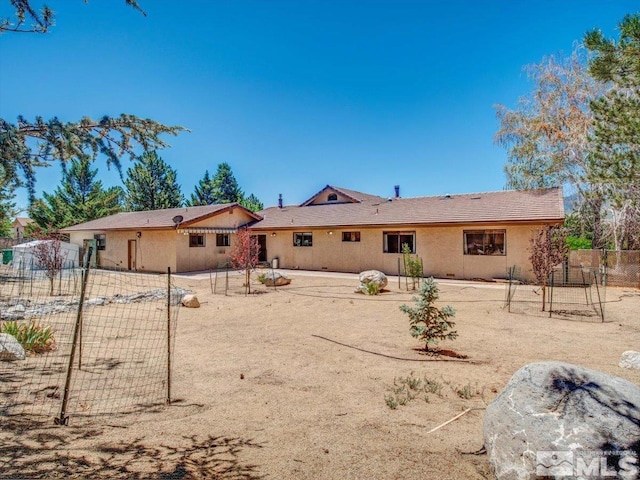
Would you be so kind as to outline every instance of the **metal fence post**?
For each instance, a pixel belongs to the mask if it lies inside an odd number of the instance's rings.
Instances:
[[[89,247],[89,254],[86,259],[85,263],[79,302],[71,348],[71,351],[69,359],[66,379],[63,400],[59,417],[53,420],[56,425],[68,425],[68,418],[67,411],[74,360],[78,340],[80,331],[80,327],[82,319],[82,313],[89,274],[89,264],[92,251],[92,247]]]
[[[167,398],[166,403],[171,404],[171,335],[171,269],[172,268],[168,267],[167,286]]]
[[[553,306],[553,298],[554,278],[554,273],[555,273],[552,269],[551,276],[551,280],[549,288],[550,289],[549,294],[549,318],[553,317],[552,316]]]

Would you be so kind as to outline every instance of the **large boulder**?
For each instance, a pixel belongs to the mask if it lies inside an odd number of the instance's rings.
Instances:
[[[623,368],[636,369],[640,369],[640,352],[631,350],[623,352],[621,356],[620,363],[619,361],[619,366]]]
[[[264,281],[264,285],[270,287],[275,287],[288,285],[291,283],[291,279],[283,273],[276,271],[269,271],[265,274]]]
[[[25,351],[21,344],[11,335],[3,333],[0,333],[0,361],[7,361],[24,360],[26,355],[25,356]]]
[[[367,270],[369,271],[364,271],[359,274],[359,285],[354,292],[359,293],[368,293],[367,284],[371,283],[378,286],[378,291],[380,291],[386,287],[388,283],[388,279],[384,273],[376,270]]]
[[[516,372],[499,396],[487,407],[484,419],[484,443],[492,466],[498,480],[548,478],[578,478],[617,469],[623,471],[636,468],[637,457],[632,453],[611,456],[612,451],[630,452],[637,451],[640,445],[640,387],[626,380],[582,367],[560,362],[542,362],[527,365]]]

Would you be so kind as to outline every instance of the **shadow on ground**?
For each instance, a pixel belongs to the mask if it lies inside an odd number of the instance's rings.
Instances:
[[[245,463],[239,457],[244,449],[257,449],[263,446],[250,439],[216,436],[201,438],[194,436],[181,438],[179,446],[157,445],[146,445],[142,437],[129,442],[104,442],[99,438],[104,434],[101,429],[61,427],[38,425],[34,426],[4,418],[0,435],[0,478],[11,479],[67,478],[72,479],[141,479],[170,480],[213,478],[240,480],[257,480],[265,477],[257,473],[257,466]],[[85,447],[79,446],[86,442],[89,446]]]

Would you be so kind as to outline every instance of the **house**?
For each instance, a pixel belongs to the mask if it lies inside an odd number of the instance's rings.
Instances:
[[[397,276],[404,246],[423,260],[425,275],[446,278],[464,279],[505,277],[508,267],[519,266],[523,277],[533,279],[528,250],[533,231],[547,225],[563,224],[564,212],[562,189],[556,188],[527,191],[507,191],[409,198],[401,198],[397,186],[394,197],[386,198],[328,185],[300,205],[271,207],[260,212],[262,219],[251,225],[251,231],[263,238],[270,259],[278,258],[279,267],[346,272],[357,272],[374,269]]]
[[[29,224],[33,222],[33,220],[29,218],[23,217],[17,217],[12,224],[12,237],[19,239],[23,238],[24,236],[25,227]]]
[[[425,275],[441,278],[468,279],[505,277],[508,267],[519,266],[522,278],[533,279],[529,258],[529,245],[534,231],[545,226],[564,223],[563,190],[555,188],[526,191],[505,191],[410,198],[401,198],[398,186],[394,196],[387,198],[328,185],[300,205],[285,205],[281,202],[256,214],[235,203],[142,212],[122,213],[63,229],[73,243],[86,246],[95,243],[99,254],[98,263],[105,267],[117,266],[131,270],[165,272],[168,266],[175,272],[205,270],[218,267],[225,262],[238,228],[245,226],[256,236],[260,245],[260,260],[277,263],[279,268],[343,272],[358,272],[374,268],[391,275],[397,275],[401,264],[403,247],[422,259]]]
[[[166,272],[168,267],[174,272],[184,272],[216,268],[226,261],[229,249],[233,242],[232,238],[239,228],[263,218],[236,203],[225,204],[176,208],[151,211],[131,212],[120,213],[62,229],[63,233],[69,234],[71,243],[82,246],[85,250],[90,246],[94,246],[98,254],[96,263],[105,268],[122,268],[128,270],[155,272]]]

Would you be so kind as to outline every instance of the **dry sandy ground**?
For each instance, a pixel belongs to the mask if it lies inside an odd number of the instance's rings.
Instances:
[[[536,315],[510,314],[503,309],[504,286],[493,284],[441,282],[441,303],[455,307],[458,338],[442,346],[467,355],[471,362],[433,359],[413,350],[421,345],[408,334],[408,318],[398,310],[399,304],[410,303],[412,294],[398,288],[397,279],[391,279],[388,292],[374,298],[352,293],[357,281],[351,275],[313,276],[291,271],[292,285],[248,296],[233,292],[229,296],[211,294],[208,276],[178,277],[175,283],[196,292],[203,306],[180,311],[176,349],[173,405],[159,411],[121,417],[75,418],[69,427],[27,424],[15,418],[0,417],[0,478],[158,478],[307,479],[455,479],[492,478],[486,455],[471,454],[482,447],[483,407],[495,397],[516,370],[527,363],[544,360],[560,360],[607,372],[640,384],[640,372],[617,367],[621,352],[640,347],[640,290],[609,288],[607,295],[607,323],[551,319]],[[385,401],[397,383],[409,376],[431,380],[443,386],[440,394],[422,393],[406,404],[391,410]],[[466,415],[429,434],[430,430],[471,407]],[[465,387],[471,398],[463,398],[454,391]]]

